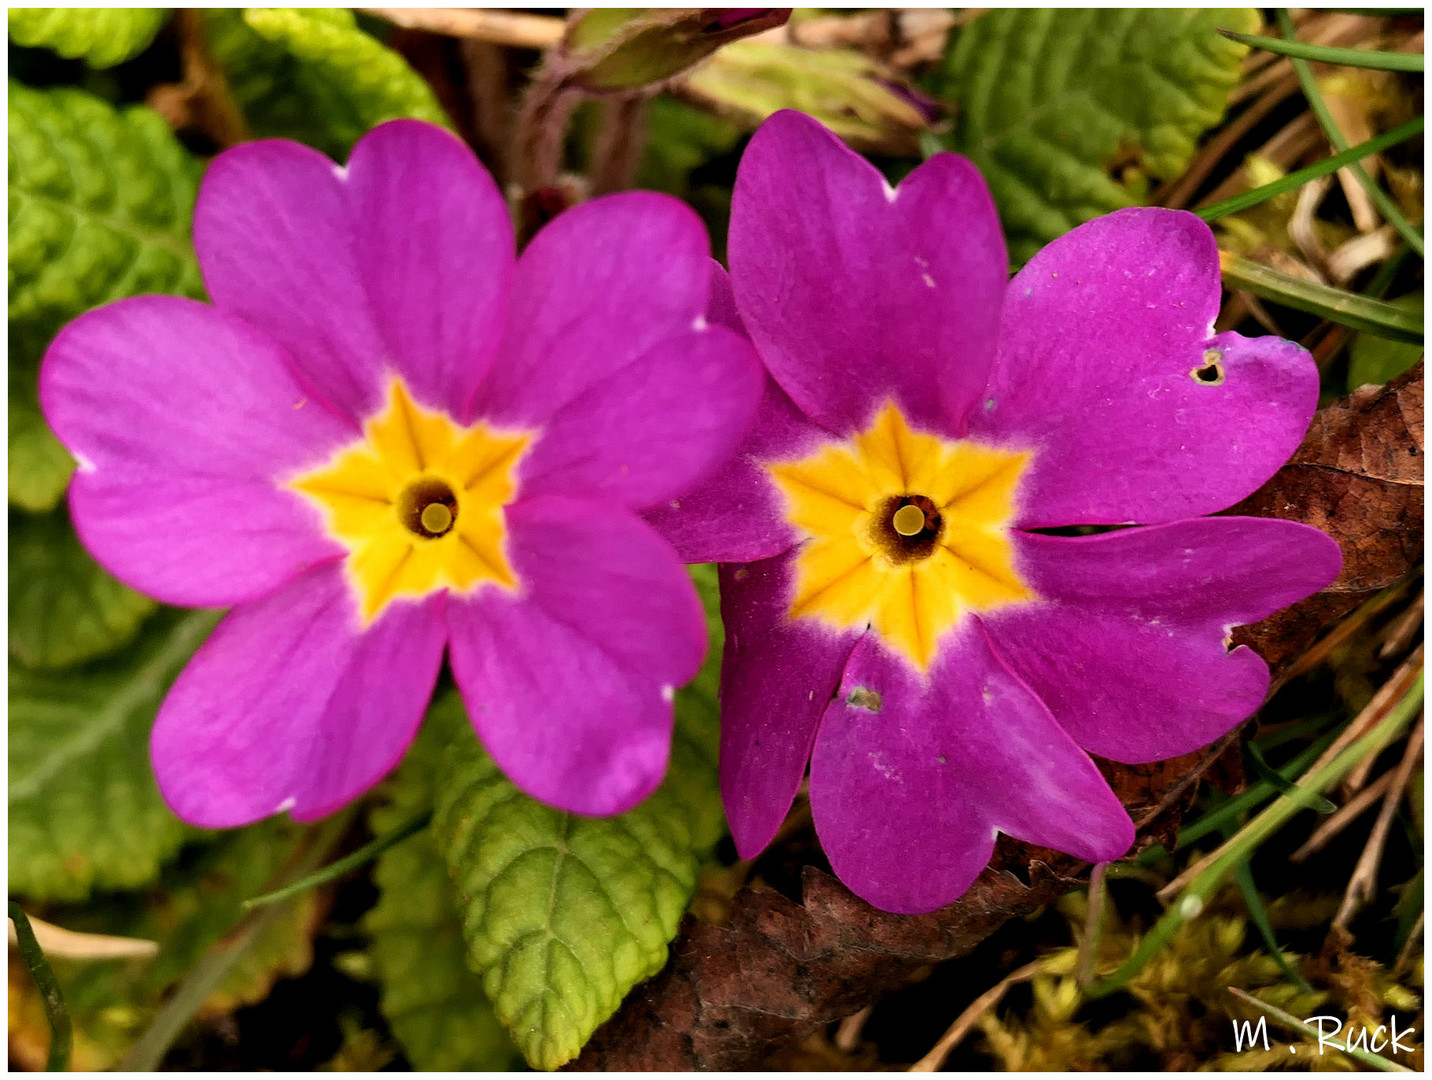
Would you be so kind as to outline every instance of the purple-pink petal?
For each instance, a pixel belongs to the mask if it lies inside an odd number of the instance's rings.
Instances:
[[[792,586],[792,556],[745,565],[720,567],[721,606],[726,635],[721,688],[722,715],[720,761],[720,782],[726,813],[739,856],[752,859],[771,841],[792,803],[803,779],[820,720],[841,678],[842,669],[861,635],[861,631],[833,631],[812,622],[791,621],[785,615]]]
[[[545,496],[522,500],[507,510],[509,556],[522,588],[519,596],[489,586],[468,597],[450,596],[447,609],[452,669],[481,742],[505,774],[527,794],[562,809],[588,815],[610,815],[628,810],[658,786],[667,766],[673,719],[672,692],[695,675],[705,650],[706,626],[695,588],[669,545],[633,514],[587,500]]]
[[[784,110],[766,121],[751,140],[739,168],[733,198],[729,246],[735,294],[746,327],[773,377],[806,414],[842,436],[864,426],[887,397],[894,397],[909,418],[925,429],[952,432],[983,390],[993,359],[1007,272],[1006,249],[991,196],[976,169],[963,158],[941,153],[920,165],[893,190],[875,168],[810,117]]]
[[[1308,352],[1288,340],[1213,333],[1221,295],[1217,247],[1207,224],[1188,212],[1134,207],[1081,225],[1043,249],[1010,281],[1000,333],[999,355],[983,402],[970,416],[971,435],[1036,451],[1021,487],[1019,523],[1028,528],[1091,523],[1159,523],[1224,510],[1259,487],[1297,449],[1318,402],[1318,372]]]
[[[760,367],[748,342],[730,330],[705,320],[712,265],[704,226],[692,210],[668,196],[639,192],[599,198],[564,213],[540,232],[518,260],[504,349],[482,398],[481,412],[496,423],[538,429],[541,435],[523,461],[519,480],[523,493],[600,497],[638,510],[679,494],[706,476],[733,451],[752,420],[761,389]]]
[[[485,169],[455,136],[431,125],[401,120],[379,126],[358,142],[346,168],[299,144],[275,139],[244,144],[216,157],[205,178],[195,212],[195,245],[208,290],[217,307],[252,321],[288,348],[312,388],[362,421],[382,406],[390,373],[401,375],[419,401],[467,423],[472,402],[499,346],[514,253],[513,233],[503,199]]]
[[[927,679],[881,646],[873,635],[863,638],[848,662],[838,693],[821,722],[811,762],[811,799],[816,831],[838,877],[859,896],[887,911],[919,914],[942,906],[961,896],[989,861],[997,831],[1096,862],[1122,857],[1134,839],[1133,823],[1094,765],[1058,725],[1038,698],[998,660],[977,621],[968,618],[960,631],[949,636]]]
[[[833,436],[811,422],[792,402],[773,380],[765,378],[765,391],[748,436],[707,481],[644,514],[647,520],[671,542],[685,562],[750,562],[765,559],[789,550],[799,538],[785,517],[785,505],[762,463],[799,457]]]
[[[354,229],[339,166],[320,152],[287,140],[261,140],[234,147],[213,159],[200,188],[193,225],[194,244],[209,296],[219,309],[250,321],[287,348],[314,394],[326,397],[358,422],[375,412],[383,400],[384,347],[353,255]]]
[[[1269,685],[1268,665],[1246,646],[1229,649],[1230,627],[1251,624],[1331,583],[1342,564],[1338,545],[1318,530],[1292,522],[1234,517],[1198,519],[1079,538],[1015,534],[1019,570],[1042,600],[981,615],[1002,658],[1042,699],[1056,719],[1082,748],[1111,760],[1138,763],[1166,759],[1208,745],[1249,716],[1262,703]]]
[[[185,820],[204,827],[236,827],[285,810],[301,821],[323,816],[364,792],[395,766],[415,734],[436,683],[444,646],[443,596],[392,605],[366,631],[359,626],[357,606],[339,565],[333,564],[307,574],[268,598],[238,607],[225,618],[176,681],[158,714],[150,743],[155,773],[166,802]]]
[[[80,535],[94,556],[119,579],[170,604],[224,607],[269,592],[316,563],[337,557],[342,551],[324,535],[318,515],[295,494],[277,488],[277,481],[321,459],[352,435],[345,419],[300,386],[282,349],[248,325],[194,301],[150,295],[123,300],[81,316],[61,331],[46,354],[40,377],[41,402],[48,421],[80,463],[70,488],[71,513]]]
[[[769,377],[763,375],[764,389],[753,424],[739,448],[710,477],[696,487],[647,511],[643,516],[671,542],[684,562],[748,562],[768,558],[789,549],[796,541],[796,533],[785,520],[783,503],[760,462],[796,456],[830,434],[810,422]],[[746,337],[726,271],[713,261],[707,320]]]
[[[458,137],[433,125],[411,120],[395,120],[371,130],[354,147],[346,170],[348,199],[354,232],[354,258],[387,353],[385,359],[403,376],[418,399],[468,424],[474,398],[499,348],[515,255],[515,238],[504,198],[486,169]]]

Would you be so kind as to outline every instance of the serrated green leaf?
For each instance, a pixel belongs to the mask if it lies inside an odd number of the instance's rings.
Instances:
[[[495,1017],[479,976],[468,967],[458,909],[459,898],[429,829],[384,852],[375,865],[374,875],[379,891],[378,903],[364,917],[364,927],[370,936],[373,965],[381,990],[381,1008],[413,1067],[421,1071],[505,1071],[520,1062],[520,1054]],[[370,821],[374,834],[383,835],[433,805],[433,779],[447,743],[467,725],[461,707],[451,695],[432,710],[399,771],[381,790],[387,801],[373,811]]]
[[[169,9],[113,7],[109,8],[9,8],[8,13],[9,39],[22,46],[47,48],[68,59],[82,59],[92,68],[107,68],[132,58],[146,49],[169,17]]]
[[[162,802],[151,772],[148,751],[149,731],[156,711],[171,681],[216,622],[213,613],[165,613],[126,651],[82,668],[53,673],[28,671],[12,665],[9,682],[9,878],[11,892],[39,899],[80,899],[96,888],[134,888],[151,881],[184,839],[186,828]]]
[[[58,503],[73,467],[71,460],[45,426],[37,405],[34,380],[42,352],[62,324],[92,307],[126,296],[150,292],[202,296],[202,285],[188,235],[201,165],[179,144],[159,115],[142,106],[119,111],[102,100],[75,88],[37,90],[9,82],[9,500],[32,512],[51,509]]]
[[[700,861],[720,837],[723,825],[716,771],[717,713],[715,690],[719,674],[719,636],[713,635],[712,653],[696,682],[678,693],[676,734],[667,778],[655,794],[626,814],[597,820],[564,813],[527,798],[503,776],[466,726],[450,743],[437,777],[435,835],[463,899],[461,912],[471,963],[479,971],[495,1012],[533,1067],[552,1069],[575,1057],[596,1027],[609,1017],[632,987],[661,969],[680,919],[694,893]],[[710,614],[716,597],[714,569],[693,569]]]
[[[67,512],[62,509],[43,515],[11,513],[9,523],[9,655],[27,667],[53,669],[90,660],[130,643],[156,602],[116,581],[87,554],[70,525]]]
[[[1202,133],[1220,120],[1247,48],[1216,33],[1217,27],[1250,32],[1260,25],[1255,9],[995,9],[977,17],[962,31],[931,86],[934,93],[957,106],[959,117],[949,147],[971,158],[986,177],[998,205],[1015,263],[1026,261],[1039,247],[1084,221],[1146,200],[1150,179],[1170,179],[1184,170]]]
[[[1349,349],[1349,368],[1347,386],[1349,392],[1367,384],[1386,384],[1412,367],[1424,354],[1423,344],[1395,341],[1368,333],[1359,333],[1353,339]],[[1422,316],[1424,307],[1423,293],[1418,292],[1390,300],[1391,304]]]
[[[233,92],[256,134],[297,139],[343,161],[359,136],[383,121],[407,116],[451,127],[428,84],[400,56],[360,29],[352,12],[344,9],[251,9],[242,10],[207,9],[205,19],[211,48],[225,68]]]
[[[9,99],[9,317],[11,321],[54,330],[78,313],[123,296],[152,292],[202,296],[202,285],[188,235],[201,164],[180,145],[158,113],[139,105],[119,112],[98,97],[70,88],[35,90],[11,81]]]

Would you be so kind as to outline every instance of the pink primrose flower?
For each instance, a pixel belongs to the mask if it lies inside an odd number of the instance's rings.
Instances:
[[[507,775],[527,793],[566,810],[598,815],[624,811],[657,787],[667,765],[674,688],[694,676],[706,648],[702,609],[676,553],[637,513],[677,496],[728,457],[749,425],[761,393],[761,367],[746,340],[704,319],[713,274],[705,228],[693,211],[669,196],[634,192],[595,200],[559,216],[517,259],[507,208],[493,181],[459,139],[431,125],[397,120],[365,135],[344,167],[292,141],[251,142],[217,156],[204,179],[193,234],[212,306],[165,295],[125,299],[79,317],[58,335],[44,359],[40,387],[46,418],[80,464],[68,496],[77,531],[98,560],[121,580],[170,604],[233,608],[171,688],[153,727],[152,757],[160,789],[177,814],[200,826],[235,826],[281,811],[312,820],[350,801],[391,770],[415,735],[446,654],[480,738]]]
[[[757,422],[738,454],[705,485],[649,515],[688,561],[720,561],[727,648],[723,673],[722,792],[739,853],[751,858],[772,839],[808,769],[815,827],[837,875],[862,898],[893,912],[925,912],[958,899],[988,862],[998,832],[1097,862],[1121,857],[1134,839],[1133,824],[1090,757],[1143,763],[1191,752],[1228,732],[1261,704],[1270,685],[1267,665],[1246,646],[1229,650],[1230,627],[1254,622],[1328,584],[1340,570],[1338,545],[1314,528],[1275,520],[1212,516],[1257,489],[1296,449],[1317,405],[1318,371],[1296,343],[1213,331],[1221,296],[1218,252],[1209,228],[1191,213],[1125,209],[1071,230],[1008,280],[1006,248],[987,186],[968,160],[938,153],[895,187],[810,117],[783,111],[757,131],[738,170],[730,233],[731,291],[715,318],[748,331],[770,374]],[[1134,525],[1091,536],[1071,526]]]

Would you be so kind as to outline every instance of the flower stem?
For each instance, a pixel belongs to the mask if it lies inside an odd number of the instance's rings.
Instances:
[[[9,917],[14,924],[19,950],[41,993],[48,1023],[51,1031],[51,1040],[46,1063],[46,1071],[69,1071],[72,1042],[72,1028],[70,1016],[61,990],[47,959],[36,938],[26,914],[14,900],[9,902]]]

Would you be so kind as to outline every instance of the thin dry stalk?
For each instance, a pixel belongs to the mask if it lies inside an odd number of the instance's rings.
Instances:
[[[1303,185],[1299,192],[1294,212],[1287,225],[1288,234],[1305,258],[1326,280],[1327,274],[1327,251],[1316,234],[1315,225],[1317,211],[1333,182],[1330,177],[1321,177]]]
[[[1394,772],[1390,770],[1365,788],[1326,819],[1303,845],[1288,858],[1290,862],[1298,864],[1319,851],[1329,842],[1343,831],[1384,795],[1391,786],[1394,778]]]
[[[1270,693],[1275,691],[1287,682],[1319,666],[1338,648],[1365,629],[1371,621],[1393,604],[1402,599],[1411,583],[1405,579],[1380,591],[1343,619],[1289,667],[1284,675],[1275,684]]]
[[[1422,627],[1425,608],[1425,592],[1420,592],[1411,605],[1384,630],[1384,640],[1377,654],[1379,660],[1388,660],[1406,650]]]
[[[77,960],[105,960],[150,958],[158,952],[159,946],[157,942],[145,939],[76,932],[48,923],[29,914],[29,921],[37,942],[46,956]],[[8,935],[10,947],[17,948],[18,940],[13,921],[8,921]]]
[[[998,1005],[1011,986],[1030,979],[1040,972],[1041,966],[1039,961],[1034,961],[1018,969],[974,1001],[956,1020],[930,1051],[911,1067],[908,1071],[931,1072],[939,1071],[950,1053],[954,1050],[983,1015]]]
[[[1395,771],[1390,790],[1385,794],[1382,807],[1372,832],[1348,884],[1342,904],[1332,922],[1333,927],[1345,927],[1360,908],[1375,895],[1378,870],[1395,810],[1410,779],[1412,772],[1420,757],[1424,738],[1425,722],[1420,722],[1410,738],[1402,760]]]
[[[845,1054],[852,1054],[859,1046],[863,1029],[873,1011],[874,1005],[868,1005],[858,1012],[840,1022],[833,1043],[836,1048]]]
[[[1344,286],[1366,268],[1383,262],[1394,254],[1401,240],[1393,226],[1385,225],[1372,232],[1355,237],[1340,246],[1328,255],[1326,262],[1328,274],[1335,285]]]
[[[1407,939],[1395,960],[1392,970],[1392,978],[1401,979],[1407,972],[1413,958],[1419,955],[1416,947],[1424,933],[1425,925],[1425,910],[1419,914]]]
[[[214,60],[207,45],[202,11],[183,7],[175,13],[174,24],[178,37],[182,74],[180,83],[156,85],[146,98],[147,105],[160,113],[174,130],[196,129],[206,135],[223,149],[249,139],[247,123],[231,92],[224,71]]]
[[[560,17],[520,13],[500,10],[467,8],[370,8],[361,10],[405,28],[449,36],[489,42],[504,46],[543,50],[559,43],[566,24]]]
[[[1103,909],[1106,895],[1105,878],[1109,863],[1099,863],[1094,866],[1090,877],[1085,932],[1079,947],[1076,966],[1078,984],[1085,988],[1093,982],[1095,965],[1102,928]]]

